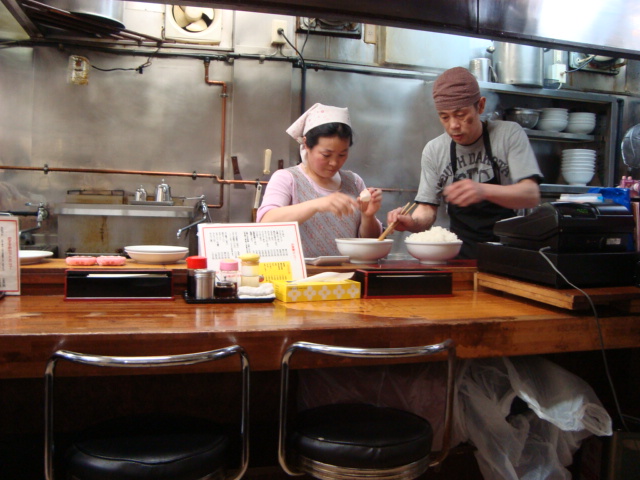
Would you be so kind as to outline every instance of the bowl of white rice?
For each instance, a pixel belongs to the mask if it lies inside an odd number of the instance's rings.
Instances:
[[[393,240],[389,239],[385,239],[381,241],[376,238],[340,238],[336,240],[337,247],[341,255],[348,256],[350,263],[363,264],[377,263],[379,259],[387,256],[391,250],[393,245]]]
[[[445,228],[438,226],[434,226],[429,230],[411,234],[405,240],[407,251],[414,257],[419,260],[421,264],[441,264],[455,257],[459,254],[463,242],[452,232]]]

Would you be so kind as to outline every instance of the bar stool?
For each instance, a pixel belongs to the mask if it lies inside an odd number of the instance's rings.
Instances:
[[[450,446],[452,419],[455,360],[455,344],[450,339],[438,344],[403,348],[355,348],[300,342],[292,344],[283,355],[281,362],[281,387],[278,459],[281,466],[288,475],[309,475],[320,480],[356,480],[363,479],[408,480],[417,478],[429,468],[440,464],[447,456]],[[289,412],[289,375],[291,359],[296,352],[365,359],[398,359],[433,355],[446,352],[447,364],[447,382],[443,441],[441,452],[432,452],[433,430],[429,422],[413,413],[393,408],[364,404],[331,404],[313,408],[294,414]]]
[[[250,368],[247,354],[241,346],[235,345],[215,350],[177,355],[161,356],[104,356],[61,350],[55,352],[48,361],[45,374],[45,480],[54,480],[54,380],[56,365],[60,360],[87,365],[122,368],[142,368],[183,366],[218,360],[235,355],[239,355],[242,390],[240,426],[241,457],[239,468],[231,470],[226,463],[234,437],[220,425],[209,420],[182,415],[150,414],[134,415],[112,419],[85,429],[66,453],[64,478],[75,480],[134,480],[139,479],[170,480],[187,480],[240,479],[246,471],[248,465],[249,385]]]

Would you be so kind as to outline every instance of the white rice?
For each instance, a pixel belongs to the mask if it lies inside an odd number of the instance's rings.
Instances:
[[[435,243],[441,243],[458,241],[459,239],[456,234],[443,227],[438,226],[434,226],[429,230],[411,234],[404,241],[412,242]]]

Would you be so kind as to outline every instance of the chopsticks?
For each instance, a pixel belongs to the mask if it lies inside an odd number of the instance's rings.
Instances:
[[[381,241],[385,239],[387,235],[391,234],[397,225],[397,221],[394,221],[386,228],[378,238],[378,241]],[[411,204],[411,206],[409,201],[401,210],[400,215],[407,215],[416,207],[416,203]]]

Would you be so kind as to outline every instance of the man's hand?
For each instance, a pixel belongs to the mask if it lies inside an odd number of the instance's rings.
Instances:
[[[443,194],[447,202],[462,207],[466,207],[480,202],[486,199],[484,184],[473,181],[469,179],[459,181],[455,182],[445,187]]]

